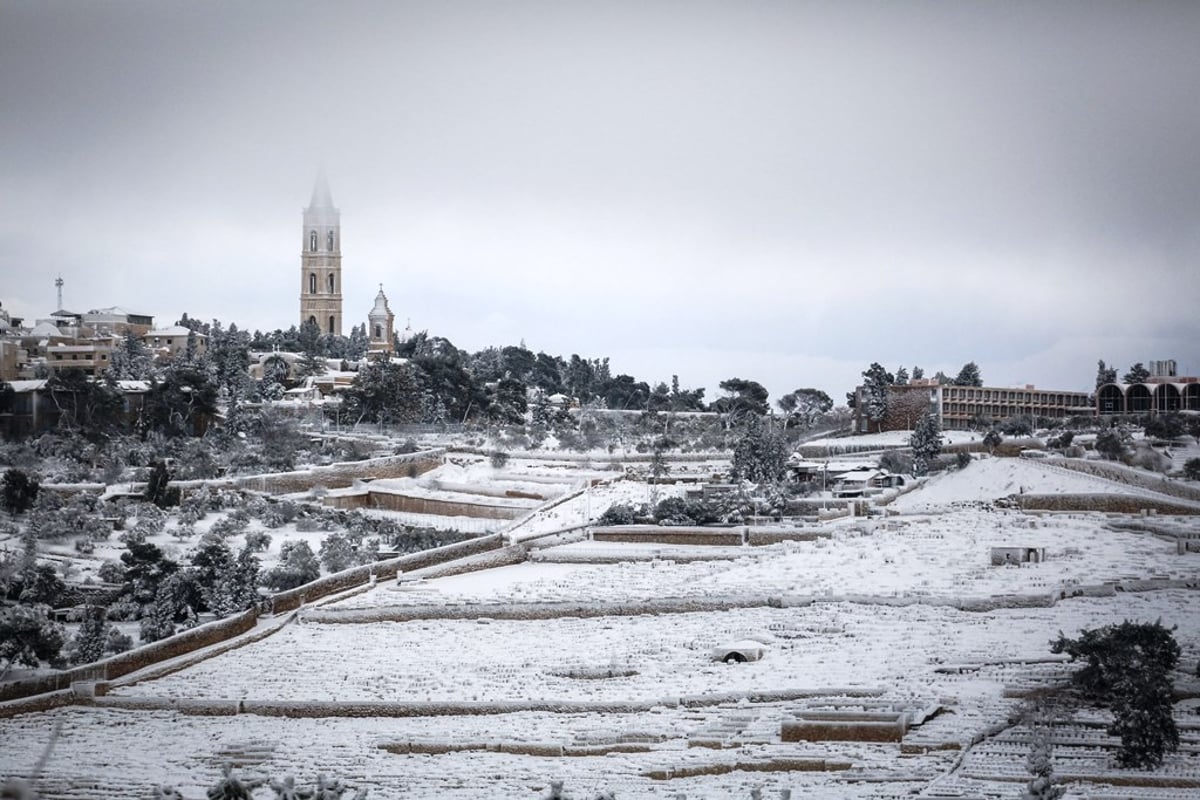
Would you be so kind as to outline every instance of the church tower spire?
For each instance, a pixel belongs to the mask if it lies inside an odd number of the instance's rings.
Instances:
[[[368,350],[370,354],[390,355],[394,349],[394,315],[389,306],[387,298],[380,283],[380,288],[375,300],[374,306],[368,315],[368,323],[369,341]]]
[[[342,335],[342,285],[340,239],[340,211],[334,206],[324,168],[318,174],[309,207],[303,210],[303,229],[301,272],[300,323],[313,322],[319,326],[322,333]]]

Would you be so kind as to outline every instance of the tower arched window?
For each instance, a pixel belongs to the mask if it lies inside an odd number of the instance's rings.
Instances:
[[[382,329],[381,325],[377,324],[376,323],[375,328],[374,338],[378,340],[382,338]]]
[[[309,278],[309,293],[314,295],[317,291],[317,277],[315,273],[310,273]]]
[[[335,293],[335,278],[332,273],[327,276],[327,280],[328,292],[331,294]]]
[[[310,315],[308,322],[311,325],[318,325],[316,317]]]
[[[309,248],[311,252],[316,252],[318,245],[318,239],[317,232],[314,230],[310,231],[309,244]]]
[[[334,250],[334,233],[332,230],[327,233],[327,250],[331,252]]]
[[[328,334],[334,334],[335,330],[335,317],[331,315],[328,320]]]

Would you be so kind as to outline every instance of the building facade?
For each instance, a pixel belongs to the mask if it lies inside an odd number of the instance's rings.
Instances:
[[[301,271],[300,324],[310,322],[318,325],[323,333],[342,336],[342,285],[340,240],[340,213],[333,204],[327,180],[323,170],[317,179],[309,206],[303,212]]]
[[[1110,383],[1099,386],[1096,392],[1096,413],[1103,416],[1140,415],[1183,411],[1200,412],[1200,377],[1178,375],[1175,360],[1150,361],[1150,375],[1142,382],[1129,384],[1121,383]]]
[[[1000,421],[1025,415],[1033,419],[1061,419],[1073,416],[1094,414],[1090,393],[1039,389],[1029,385],[1021,388],[942,385],[933,380],[925,379],[888,387],[887,411],[882,420],[872,420],[867,416],[865,392],[862,386],[856,388],[855,430],[861,433],[894,430],[912,430],[920,416],[931,410],[938,416],[941,427],[948,430],[963,430],[973,428],[982,420]]]

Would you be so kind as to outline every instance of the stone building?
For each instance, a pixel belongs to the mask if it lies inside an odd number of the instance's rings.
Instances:
[[[388,304],[387,298],[380,283],[380,289],[376,297],[374,306],[368,315],[368,335],[369,339],[368,352],[372,355],[390,355],[394,350],[394,323],[395,317]]]
[[[309,207],[303,211],[300,312],[300,324],[311,322],[317,324],[323,333],[341,335],[343,318],[340,237],[340,213],[333,204],[327,178],[322,170],[316,181]]]

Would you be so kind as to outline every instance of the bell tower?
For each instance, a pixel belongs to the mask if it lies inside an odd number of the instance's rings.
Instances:
[[[334,207],[325,173],[322,169],[317,179],[309,206],[303,212],[303,228],[301,269],[300,324],[311,321],[318,325],[322,333],[342,335],[342,287],[340,237],[340,212]]]

